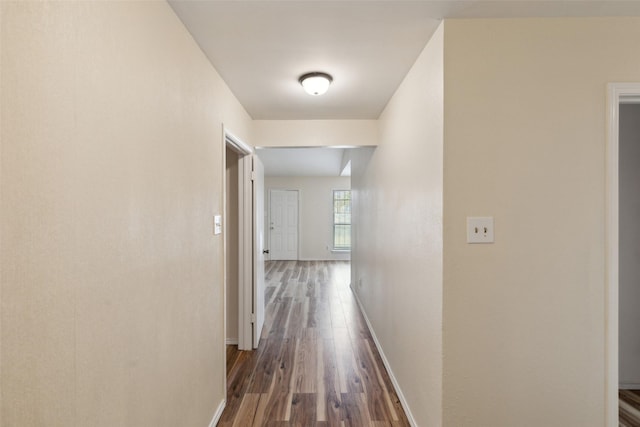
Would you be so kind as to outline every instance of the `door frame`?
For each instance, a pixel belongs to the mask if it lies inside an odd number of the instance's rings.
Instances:
[[[223,132],[224,148],[228,147],[239,154],[238,165],[238,232],[238,350],[252,350],[252,325],[251,321],[253,285],[252,252],[253,245],[252,202],[252,196],[251,177],[253,148],[237,137],[223,125]],[[226,178],[223,178],[223,197],[224,208],[226,212]],[[224,315],[225,329],[225,343],[226,341],[226,290],[227,282],[225,273],[225,299]],[[224,265],[226,269],[227,252],[223,250]],[[224,232],[224,243],[225,247],[228,236]],[[223,170],[226,170],[226,156]]]
[[[619,370],[618,372],[619,342],[619,225],[619,107],[622,102],[640,102],[640,83],[609,83],[607,89],[607,131],[606,164],[606,259],[605,263],[606,279],[606,305],[605,309],[606,323],[606,340],[605,344],[606,352],[606,400],[605,404],[606,416],[606,426],[611,427],[617,427],[619,423],[618,404]]]
[[[265,240],[264,236],[265,232],[265,205],[264,176],[264,166],[258,156],[254,154],[248,157],[251,157],[251,174],[250,181],[252,224],[252,262],[251,313],[251,342],[253,350],[258,348],[265,321],[266,310],[265,303]]]

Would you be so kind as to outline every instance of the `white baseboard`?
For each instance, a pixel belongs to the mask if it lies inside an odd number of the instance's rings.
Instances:
[[[394,387],[396,393],[404,410],[409,422],[412,427],[417,427],[417,424],[413,416],[406,400],[384,353],[370,322],[362,304],[357,294],[354,290],[352,285],[349,285],[355,298],[376,346]]]
[[[626,390],[640,390],[640,384],[638,383],[622,383],[620,384],[619,385],[619,389]]]
[[[298,261],[320,261],[318,262],[327,261],[350,261],[350,258],[345,257],[336,256],[334,257],[316,258],[299,258]]]
[[[226,399],[223,399],[220,403],[210,423],[209,422],[209,427],[215,427],[217,424],[225,408],[226,404]]]
[[[228,345],[238,345],[239,341],[238,342],[238,338],[228,338],[225,340],[225,344]]]

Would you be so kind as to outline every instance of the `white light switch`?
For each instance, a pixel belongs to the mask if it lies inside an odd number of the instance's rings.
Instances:
[[[217,235],[222,233],[222,219],[221,215],[215,215],[214,218],[214,235]]]
[[[467,217],[467,243],[494,243],[494,222],[493,217]]]

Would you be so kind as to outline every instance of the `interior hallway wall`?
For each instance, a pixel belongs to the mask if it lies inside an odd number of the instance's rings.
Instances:
[[[444,27],[443,23],[432,37],[379,119],[379,145],[374,151],[352,152],[353,245],[352,260],[352,286],[361,302],[403,395],[417,426],[440,426],[442,422],[442,265],[443,119],[443,47]]]
[[[640,80],[640,57],[635,54],[640,36],[640,18],[556,18],[552,19],[507,19],[447,20],[445,40],[444,267],[444,426],[541,427],[567,426],[598,427],[605,425],[605,321],[605,208],[606,99],[607,83]],[[495,220],[495,244],[475,245],[466,244],[466,216],[493,216]]]
[[[254,144],[258,147],[315,147],[338,146],[348,147],[359,146],[375,146],[378,142],[378,120],[253,120],[253,131],[257,138]]]
[[[299,232],[299,245],[298,256],[300,260],[350,260],[350,253],[332,253],[333,239],[333,190],[349,190],[351,186],[351,177],[276,177],[266,176],[265,181],[265,201],[269,196],[269,190],[298,190],[299,216],[298,228]],[[266,232],[266,248],[269,244],[268,221],[269,202],[265,206],[267,216],[265,216]]]
[[[0,2],[2,50],[0,156],[1,294],[1,425],[33,427],[44,426],[141,427],[207,426],[225,395],[223,308],[223,236],[213,236],[212,217],[223,210],[223,122],[238,136],[249,142],[251,121],[166,2],[5,2]]]
[[[640,389],[640,228],[638,221],[640,214],[640,104],[621,104],[619,114],[619,259],[619,383],[625,388]]]

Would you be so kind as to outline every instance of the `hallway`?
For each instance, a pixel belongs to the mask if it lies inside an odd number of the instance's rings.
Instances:
[[[227,406],[217,426],[259,426],[263,425],[328,426],[408,426],[408,422],[349,286],[350,278],[350,263],[341,261],[271,261],[265,265],[267,310],[265,324],[259,349],[252,352],[238,352],[236,346],[227,346],[227,371],[228,385]]]

